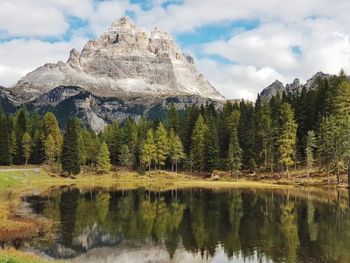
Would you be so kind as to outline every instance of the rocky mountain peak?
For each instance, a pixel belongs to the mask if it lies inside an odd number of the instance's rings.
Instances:
[[[59,86],[72,86],[79,87],[97,96],[130,98],[140,96],[176,96],[193,95],[220,100],[225,99],[196,69],[193,58],[184,54],[168,32],[163,31],[157,27],[149,34],[134,25],[129,17],[123,17],[112,23],[108,30],[100,35],[97,39],[88,41],[81,52],[72,48],[69,58],[66,63],[49,64],[38,68],[18,81],[12,90],[22,101],[30,101]]]
[[[317,80],[320,79],[327,79],[331,78],[331,75],[323,73],[324,72],[318,72],[311,77],[313,78],[308,79],[305,84],[302,84],[300,80],[299,79],[295,79],[292,83],[286,84],[284,87],[283,83],[277,80],[273,83],[264,89],[263,90],[260,94],[261,98],[267,100],[274,96],[278,93],[286,92],[287,93],[300,93],[304,88],[308,90],[309,89],[313,89],[317,87]]]
[[[128,16],[123,16],[125,17],[122,17],[118,20],[113,21],[109,29],[109,31],[130,31],[135,28],[132,21]]]

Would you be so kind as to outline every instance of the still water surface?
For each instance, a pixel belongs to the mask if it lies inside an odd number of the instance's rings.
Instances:
[[[279,190],[245,189],[215,190],[200,189],[176,190],[161,192],[154,192],[143,189],[125,191],[96,189],[92,190],[83,190],[71,188],[51,191],[47,196],[27,197],[25,201],[29,203],[35,213],[50,219],[54,222],[53,231],[45,237],[34,240],[24,245],[49,257],[59,259],[68,259],[74,262],[260,262],[350,262],[350,211],[348,203],[348,192],[296,190]]]

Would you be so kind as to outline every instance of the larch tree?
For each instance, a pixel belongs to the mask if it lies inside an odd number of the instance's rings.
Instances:
[[[154,134],[153,129],[149,129],[147,133],[147,135],[146,139],[143,144],[142,148],[141,157],[141,164],[149,170],[151,169],[152,163],[154,163],[157,157],[157,150],[155,142]]]
[[[205,155],[205,148],[206,144],[205,140],[208,129],[207,125],[205,124],[204,119],[200,114],[196,122],[193,130],[192,137],[191,151],[195,168],[201,171],[203,171],[205,167],[206,156]]]
[[[169,148],[168,137],[167,132],[162,122],[160,122],[157,128],[155,133],[156,151],[156,164],[160,170],[165,164],[165,162],[169,153]]]
[[[63,139],[62,152],[61,160],[62,166],[62,170],[70,175],[73,174],[79,174],[80,172],[80,164],[78,146],[78,137],[79,139],[78,130],[79,128],[77,119],[73,118],[70,118],[67,124]]]
[[[294,114],[290,104],[286,103],[282,103],[280,113],[280,117],[281,125],[278,140],[280,159],[279,161],[286,170],[288,178],[289,176],[289,167],[294,164],[295,150],[296,140],[297,124],[294,118]]]
[[[45,154],[47,164],[51,167],[55,161],[56,153],[56,147],[55,142],[51,134],[50,133],[46,140],[44,144]]]
[[[228,118],[227,123],[228,121],[228,125],[230,136],[229,142],[228,161],[228,167],[231,175],[240,172],[242,163],[242,150],[239,143],[238,132],[240,113],[238,110],[234,110]]]
[[[26,131],[23,135],[21,142],[22,144],[22,148],[23,156],[25,160],[25,165],[27,165],[27,164],[32,152],[32,139],[29,133],[27,132]]]
[[[55,153],[54,157],[56,161],[59,157],[61,153],[62,143],[63,140],[61,132],[59,127],[58,122],[55,116],[52,112],[47,112],[44,116],[43,118],[41,130],[41,139],[43,143],[43,147],[45,145],[45,141],[46,141],[49,135],[51,135],[55,145]]]
[[[172,167],[172,171],[174,171],[174,167],[175,167],[175,171],[177,174],[178,169],[178,165],[179,161],[183,160],[185,157],[183,146],[182,142],[179,136],[175,134],[173,129],[171,129],[169,135],[169,154],[171,161]]]
[[[107,144],[103,141],[100,147],[99,152],[97,158],[97,168],[100,173],[107,172],[109,171],[111,167],[110,158],[110,152],[109,152]]]

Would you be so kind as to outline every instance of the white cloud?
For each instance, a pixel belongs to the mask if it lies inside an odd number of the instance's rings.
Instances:
[[[226,41],[221,39],[198,46],[184,46],[185,49],[196,49],[209,55],[217,54],[238,64],[228,65],[207,58],[197,59],[198,67],[213,84],[228,98],[236,98],[243,97],[253,99],[259,91],[276,79],[289,83],[296,77],[305,80],[318,71],[324,71],[328,73],[338,73],[341,67],[350,73],[350,15],[350,1],[346,0],[306,0],[266,0],[262,1],[252,0],[219,0],[213,1],[193,0],[173,1],[182,4],[170,5],[165,10],[161,6],[166,0],[151,0],[147,11],[142,10],[139,5],[130,4],[128,0],[110,0],[104,1],[82,0],[0,0],[0,34],[9,37],[26,37],[26,40],[18,39],[0,43],[0,85],[12,84],[25,73],[47,62],[53,62],[66,59],[70,48],[76,47],[80,49],[85,41],[85,37],[77,35],[67,42],[63,41],[52,44],[36,39],[51,36],[62,38],[69,27],[68,17],[73,16],[88,21],[88,27],[81,30],[97,35],[106,30],[114,19],[119,19],[128,9],[136,14],[136,24],[148,30],[158,26],[175,34],[193,31],[202,26],[216,24],[218,25],[238,20],[252,20],[261,22],[258,28],[248,31],[234,29],[230,38]],[[292,47],[299,47],[301,55],[292,53]]]
[[[199,70],[206,76],[217,89],[228,98],[244,98],[254,101],[262,88],[267,86],[277,79],[285,81],[285,78],[278,72],[272,68],[268,67],[257,68],[257,67],[250,65],[229,64],[229,65],[220,64],[214,60],[205,58],[196,60]]]
[[[68,59],[70,49],[75,48],[81,49],[88,39],[81,37],[73,37],[71,41],[67,42],[50,43],[38,40],[26,40],[18,39],[2,43],[0,43],[0,55],[1,59],[0,64],[0,78],[1,82],[0,85],[7,86],[13,85],[13,84],[27,73],[46,63],[53,63],[62,60]]]

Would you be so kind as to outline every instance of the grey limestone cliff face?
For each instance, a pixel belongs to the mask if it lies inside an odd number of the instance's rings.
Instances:
[[[18,81],[11,90],[22,102],[28,102],[59,86],[76,86],[86,90],[97,96],[120,97],[127,98],[141,95],[162,97],[178,95],[194,95],[223,101],[223,97],[196,69],[193,58],[184,54],[168,33],[156,28],[149,35],[133,25],[131,20],[126,16],[117,21],[113,22],[109,29],[95,40],[88,41],[81,52],[73,49],[67,61],[44,65],[31,72]]]

